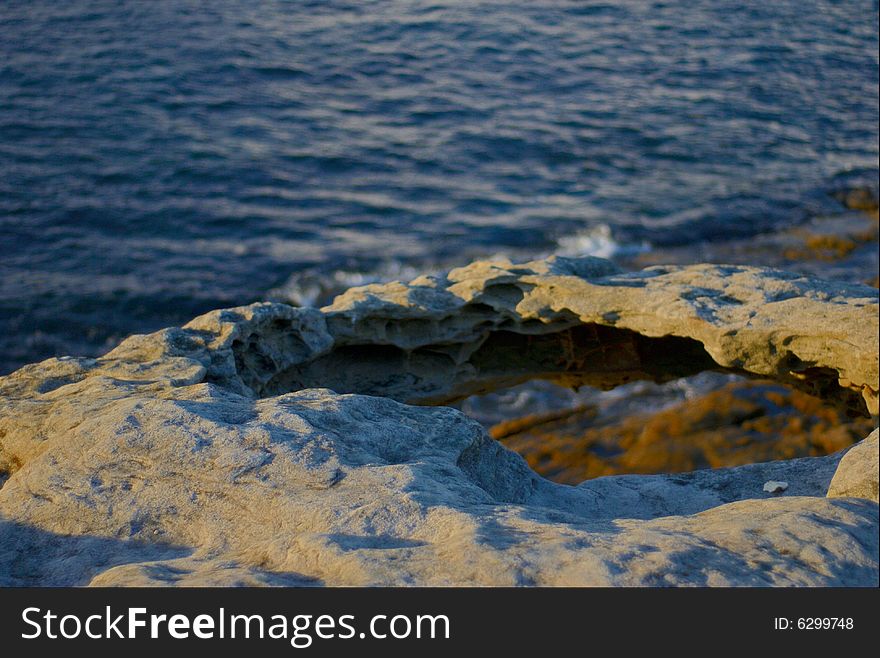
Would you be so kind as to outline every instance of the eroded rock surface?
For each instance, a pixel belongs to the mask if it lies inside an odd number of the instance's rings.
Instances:
[[[0,491],[0,571],[4,584],[508,584],[576,585],[745,584],[869,584],[877,582],[877,505],[867,501],[823,498],[838,458],[817,458],[671,476],[625,476],[592,480],[576,488],[554,484],[533,474],[521,458],[487,437],[481,427],[453,409],[409,407],[386,399],[310,390],[257,401],[206,383],[174,389],[174,397],[128,395],[108,402],[100,412],[46,438],[43,451],[16,471]],[[775,499],[761,490],[767,479],[789,480],[792,490]]]
[[[534,377],[609,386],[638,377],[662,380],[717,367],[794,383],[858,411],[877,410],[877,290],[829,283],[757,268],[697,266],[619,274],[606,261],[559,259],[522,265],[478,263],[441,277],[352,290],[321,311],[267,303],[208,313],[185,327],[131,338],[99,359],[62,358],[28,366],[0,380],[0,584],[203,584],[878,585],[878,506],[870,499],[825,497],[840,455],[672,475],[606,477],[573,487],[551,483],[532,472],[522,458],[488,437],[480,425],[453,409],[408,406],[398,401],[432,403]],[[768,479],[790,483],[783,495],[762,492]]]

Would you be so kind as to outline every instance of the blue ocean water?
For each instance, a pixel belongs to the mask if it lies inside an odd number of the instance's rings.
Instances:
[[[546,253],[559,247],[604,253],[621,245],[665,245],[749,235],[829,209],[828,187],[854,177],[876,181],[878,165],[878,0],[669,0],[460,2],[453,0],[190,2],[3,0],[0,15],[0,372],[55,354],[98,354],[126,335],[184,322],[202,311],[263,299],[301,273],[393,271],[499,252]]]

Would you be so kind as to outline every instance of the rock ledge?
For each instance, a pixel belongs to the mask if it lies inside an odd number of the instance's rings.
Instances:
[[[605,477],[573,487],[551,483],[534,474],[520,457],[489,438],[479,425],[450,407],[423,407],[535,378],[608,388],[639,377],[662,381],[713,369],[771,378],[841,404],[853,413],[876,416],[878,383],[878,291],[760,268],[728,266],[655,267],[623,274],[604,260],[559,258],[529,263],[479,262],[438,277],[352,289],[321,310],[262,304],[211,312],[182,327],[129,338],[102,358],[55,358],[23,368],[0,381],[0,585],[214,584],[447,585],[878,585],[877,432],[846,454],[673,475]],[[765,493],[762,485],[772,479],[790,484],[783,493]]]

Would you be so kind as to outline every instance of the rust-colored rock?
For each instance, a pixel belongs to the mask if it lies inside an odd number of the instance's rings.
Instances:
[[[682,472],[705,468],[731,467],[751,463],[829,454],[848,447],[868,434],[874,426],[870,419],[848,417],[838,409],[806,394],[767,382],[746,381],[728,385],[723,388],[656,413],[648,413],[622,418],[598,418],[594,408],[555,412],[555,418],[533,418],[515,419],[491,428],[490,434],[503,441],[506,446],[522,454],[535,471],[555,481],[572,484],[604,475]]]

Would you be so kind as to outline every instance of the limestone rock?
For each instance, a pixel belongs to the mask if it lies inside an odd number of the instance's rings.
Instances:
[[[612,264],[599,259],[553,258],[520,265],[505,262],[479,262],[438,277],[421,277],[408,284],[394,283],[354,288],[320,311],[266,303],[208,313],[180,329],[167,329],[148,336],[134,336],[100,359],[70,359],[52,364],[59,372],[52,381],[37,380],[45,388],[91,376],[163,381],[176,385],[210,380],[238,392],[261,397],[324,385],[338,392],[370,393],[412,403],[437,403],[537,377],[573,384],[585,383],[608,387],[638,378],[666,380],[712,368],[764,376],[850,405],[857,412],[876,411],[878,383],[878,302],[876,289],[803,277],[776,270],[738,266],[651,267],[640,272],[616,273]],[[43,372],[44,366],[29,366],[15,373],[5,387],[27,391],[29,374]]]
[[[868,499],[878,503],[878,479],[880,479],[880,467],[878,463],[880,459],[880,447],[878,447],[878,431],[874,430],[870,436],[849,450],[843,457],[831,483],[828,492],[828,497],[852,497]]]
[[[208,313],[185,326],[130,338],[102,358],[57,358],[23,368],[0,380],[0,585],[213,584],[450,585],[878,585],[878,508],[875,501],[825,497],[840,455],[672,475],[606,477],[573,487],[551,483],[532,472],[522,458],[488,437],[480,425],[453,409],[408,406],[442,401],[534,377],[611,386],[635,377],[668,379],[711,368],[761,375],[802,386],[860,411],[877,400],[877,290],[824,282],[757,268],[697,266],[618,274],[606,261],[558,259],[521,265],[481,262],[440,277],[352,290],[321,311],[266,303]],[[763,493],[761,484],[772,479],[792,483],[784,498]]]
[[[836,463],[836,456],[670,476],[600,478],[576,487],[554,484],[533,474],[521,458],[487,437],[480,426],[453,409],[409,407],[387,399],[310,390],[258,401],[208,384],[180,387],[172,398],[133,395],[108,402],[101,412],[47,438],[43,452],[14,473],[0,491],[0,573],[5,585],[131,584],[534,585],[843,585],[877,583],[877,505],[866,501],[821,498]],[[782,499],[751,499],[768,477],[784,477],[805,487]]]

